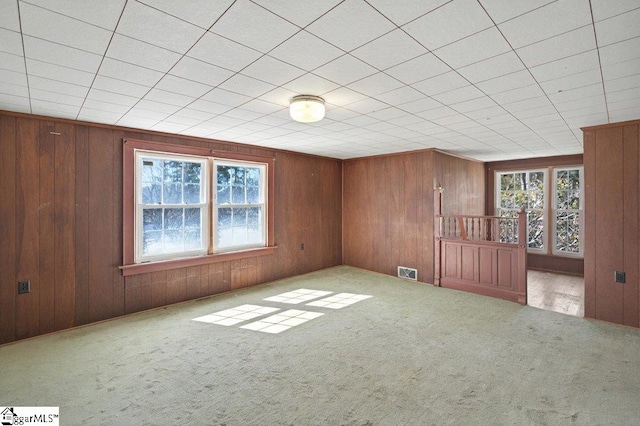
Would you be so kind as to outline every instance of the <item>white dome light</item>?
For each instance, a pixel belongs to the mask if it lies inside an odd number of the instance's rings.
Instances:
[[[318,121],[325,117],[325,112],[324,99],[316,96],[306,95],[300,95],[292,98],[290,102],[290,115],[292,119],[299,122],[309,123]]]

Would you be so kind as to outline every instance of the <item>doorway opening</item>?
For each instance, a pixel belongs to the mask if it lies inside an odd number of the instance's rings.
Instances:
[[[584,277],[534,270],[527,270],[527,303],[529,306],[561,313],[580,317],[584,317]]]

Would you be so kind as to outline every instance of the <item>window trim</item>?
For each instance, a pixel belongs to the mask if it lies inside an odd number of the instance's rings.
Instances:
[[[495,193],[495,208],[498,216],[503,207],[499,206],[501,199],[501,175],[527,173],[527,174],[541,172],[543,173],[543,181],[546,185],[549,169],[543,167],[541,168],[536,168],[517,170],[508,170],[496,171],[494,179],[495,183],[494,187]],[[547,213],[548,209],[548,189],[545,187],[543,191],[543,209],[525,209],[528,215],[531,211],[542,211],[543,233],[543,248],[534,248],[528,247],[528,240],[527,243],[527,252],[535,254],[549,254],[548,247],[549,243],[548,238],[548,217]],[[519,209],[503,209],[506,210],[510,210],[519,211]],[[527,227],[528,229],[528,217],[527,215]],[[527,229],[527,238],[529,230]]]
[[[556,191],[557,183],[557,171],[564,171],[579,170],[580,174],[580,209],[576,210],[580,213],[579,228],[580,226],[580,237],[579,252],[568,252],[557,250],[557,232],[553,232],[552,239],[551,254],[555,256],[579,258],[584,259],[584,196],[585,192],[584,177],[584,165],[571,166],[553,167],[552,186],[554,189],[554,196],[552,203],[550,216],[553,228],[557,229],[557,195]],[[568,212],[572,210],[564,210]]]
[[[555,191],[556,171],[561,170],[572,170],[579,169],[581,173],[581,195],[582,207],[584,204],[584,164],[572,164],[560,163],[546,166],[534,165],[530,167],[521,167],[497,168],[493,170],[494,187],[493,190],[494,197],[493,204],[493,208],[496,213],[499,212],[500,196],[500,175],[504,174],[528,172],[544,171],[545,175],[545,203],[543,217],[543,224],[545,231],[544,239],[545,249],[532,249],[527,247],[527,253],[531,254],[564,258],[584,259],[584,207],[581,210],[580,232],[581,238],[581,253],[569,253],[555,250],[556,237],[555,232],[549,232],[550,229],[555,229],[555,206],[556,196]]]
[[[276,158],[229,151],[217,150],[202,147],[179,145],[125,138],[123,142],[123,256],[121,269],[124,276],[206,264],[265,255],[274,253],[277,247],[274,242],[275,218],[274,219],[275,204],[274,200],[275,188],[274,171]],[[217,252],[195,256],[160,260],[141,263],[135,263],[136,228],[135,223],[136,200],[135,171],[135,150],[155,151],[159,153],[196,156],[223,159],[221,160],[266,163],[267,167],[265,202],[267,206],[266,211],[266,246],[233,251]]]

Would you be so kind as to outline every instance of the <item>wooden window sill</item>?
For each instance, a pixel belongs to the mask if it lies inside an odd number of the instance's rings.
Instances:
[[[210,255],[206,255],[193,257],[143,263],[119,266],[119,268],[122,272],[123,276],[127,276],[154,272],[173,269],[196,266],[213,263],[274,254],[278,246],[271,246],[224,253],[218,253]]]

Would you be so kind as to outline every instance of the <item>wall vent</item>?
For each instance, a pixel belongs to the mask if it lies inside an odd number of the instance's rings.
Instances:
[[[400,266],[398,266],[398,277],[415,281],[417,281],[417,269]]]

